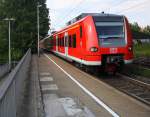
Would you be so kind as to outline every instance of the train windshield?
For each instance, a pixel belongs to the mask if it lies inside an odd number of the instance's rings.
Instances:
[[[125,46],[125,37],[124,30],[124,26],[123,22],[95,22],[97,34],[99,39],[100,46],[105,47],[115,46],[116,47],[121,46]]]

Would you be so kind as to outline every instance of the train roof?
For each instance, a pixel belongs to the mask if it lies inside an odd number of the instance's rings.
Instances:
[[[66,23],[66,27],[61,29],[60,31],[57,31],[53,33],[53,35],[57,34],[61,31],[62,31],[71,26],[75,24],[76,23],[80,22],[80,21],[84,20],[84,18],[88,16],[92,16],[95,22],[96,21],[111,21],[109,20],[114,21],[123,21],[123,15],[110,14],[102,13],[83,13],[78,16],[74,18]]]
[[[120,18],[120,19],[124,16],[120,15],[112,14],[107,14],[103,12],[101,13],[83,13],[76,17],[66,23],[66,25],[70,25],[85,17],[87,16],[91,16],[96,18],[97,17],[104,17],[108,16],[106,17]]]

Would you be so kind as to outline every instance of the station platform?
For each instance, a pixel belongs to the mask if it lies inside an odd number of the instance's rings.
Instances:
[[[38,109],[44,107],[38,112],[44,113],[46,117],[113,117],[111,116],[118,117],[150,117],[150,107],[142,103],[123,93],[117,90],[101,81],[97,79],[93,76],[77,68],[66,61],[52,54],[43,54],[38,58],[37,56],[33,56],[32,59],[32,69],[31,79],[36,79],[32,82],[37,82],[37,76],[39,79],[39,83],[33,83],[36,87],[40,88],[38,92],[36,88],[34,89],[37,93],[32,98],[41,97],[41,100],[39,98],[36,103],[39,103]],[[38,76],[33,75],[35,72],[38,73]],[[40,104],[38,101],[40,100]],[[35,104],[30,104],[33,105]]]

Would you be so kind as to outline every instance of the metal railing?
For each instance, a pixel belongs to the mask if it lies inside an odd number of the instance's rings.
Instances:
[[[3,65],[0,65],[0,78],[4,76],[5,74],[9,72],[9,64],[7,63]]]
[[[12,71],[3,83],[1,84],[0,89],[0,117],[17,117],[19,110],[20,112],[20,108],[22,101],[23,97],[23,93],[25,84],[25,80],[28,76],[29,69],[30,65],[31,57],[31,50],[29,49],[22,59],[20,61],[18,64]]]

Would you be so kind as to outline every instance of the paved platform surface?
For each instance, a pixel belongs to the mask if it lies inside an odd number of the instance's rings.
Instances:
[[[50,77],[54,78],[53,79],[54,90],[49,93],[51,94],[55,94],[60,98],[71,97],[71,98],[79,101],[83,107],[87,107],[96,117],[107,117],[112,116],[108,111],[98,104],[75,83],[70,79],[68,77],[62,70],[51,61],[52,60],[58,64],[61,68],[68,73],[91,92],[97,97],[101,100],[115,112],[120,116],[123,117],[149,117],[150,113],[150,107],[149,107],[142,103],[120,92],[104,83],[99,80],[98,80],[89,74],[84,72],[65,61],[53,55],[49,54],[49,60],[46,56],[42,55],[39,60],[39,73],[46,72],[46,73],[50,73]]]
[[[121,117],[149,117],[150,113],[150,107],[149,107],[142,103],[120,92],[104,83],[99,80],[98,80],[89,74],[84,72],[65,61],[49,53],[48,58],[42,54],[38,61],[39,65],[39,70],[40,78],[42,83],[46,82],[45,83],[42,90],[44,95],[45,104],[49,104],[52,106],[47,105],[47,117],[52,117],[57,116],[55,111],[62,113],[63,117],[68,116],[67,113],[67,108],[65,111],[65,106],[62,104],[66,101],[62,102],[60,101],[63,100],[67,100],[67,98],[71,100],[75,105],[76,109],[79,111],[83,110],[82,113],[84,113],[84,117],[87,113],[91,113],[91,116],[100,117],[108,117],[112,116],[108,111],[98,104],[74,82],[57,66],[51,61],[53,61],[57,63],[62,69],[68,73],[80,83],[108,106]],[[87,112],[84,110],[88,110]],[[44,78],[43,80],[41,79]],[[44,81],[49,81],[47,82]],[[59,108],[58,110],[56,109]]]
[[[144,104],[120,92],[97,79],[89,74],[84,72],[65,61],[51,54],[50,53],[47,57],[43,55],[39,58],[34,55],[32,56],[31,67],[29,78],[24,82],[27,82],[25,94],[24,102],[22,106],[22,113],[18,116],[23,117],[112,117],[112,113],[108,112],[109,109],[116,113],[119,117],[149,117],[150,113],[150,108]],[[96,99],[92,97],[86,92],[74,81],[70,77],[74,78],[78,82],[87,90],[109,107],[109,108],[104,108],[104,105],[97,103]]]
[[[21,117],[44,117],[44,109],[42,101],[42,97],[40,87],[38,73],[38,57],[36,55],[32,55],[32,57],[30,71],[29,77],[26,79],[25,84],[26,84],[25,87],[23,102],[22,106],[21,107],[21,112],[16,116]]]

